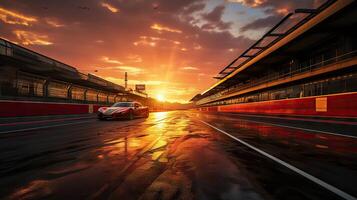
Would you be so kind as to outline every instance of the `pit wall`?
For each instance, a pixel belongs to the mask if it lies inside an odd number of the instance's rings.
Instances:
[[[224,112],[237,113],[254,114],[277,115],[293,115],[314,116],[337,117],[357,117],[357,92],[353,92],[351,93],[347,93],[321,96],[309,97],[290,99],[267,101],[247,103],[218,106],[196,108],[200,111],[211,112]]]
[[[84,114],[97,112],[97,110],[103,105],[89,104],[83,104],[67,103],[45,102],[18,101],[0,100],[0,117],[14,117],[29,116],[52,115],[56,115],[79,114]]]

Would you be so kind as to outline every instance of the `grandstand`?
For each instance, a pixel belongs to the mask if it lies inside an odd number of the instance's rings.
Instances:
[[[326,2],[317,8],[311,9],[296,9],[294,13],[289,13],[260,39],[229,64],[215,77],[219,81],[201,94],[197,95],[191,99],[201,111],[211,111],[268,114],[276,114],[352,117],[357,117],[357,61],[356,57],[357,51],[356,31],[357,17],[356,2],[352,0],[337,0]]]
[[[135,100],[146,104],[147,95],[131,91],[125,91],[124,87],[110,82],[92,74],[85,74],[80,72],[75,68],[63,63],[15,44],[0,37],[0,116],[19,116],[41,114],[70,114],[91,112],[96,111],[97,106],[111,104],[118,101],[122,101]],[[72,105],[71,109],[67,109],[64,105]],[[65,109],[69,111],[62,111]]]

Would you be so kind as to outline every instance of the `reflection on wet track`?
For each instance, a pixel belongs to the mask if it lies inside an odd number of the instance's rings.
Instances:
[[[129,121],[99,121],[92,119],[85,123],[7,134],[0,137],[0,198],[11,199],[336,199],[343,198],[266,157],[261,155],[201,122],[201,120],[229,133],[242,140],[338,188],[352,196],[357,196],[357,192],[355,188],[357,175],[357,139],[318,133],[310,133],[298,130],[245,121],[241,118],[225,115],[205,114],[185,111],[151,113],[149,118]]]

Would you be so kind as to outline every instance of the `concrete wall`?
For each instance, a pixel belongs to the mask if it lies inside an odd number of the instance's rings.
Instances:
[[[357,92],[351,92],[353,93],[348,93],[332,95],[328,95],[315,97],[310,97],[291,99],[258,102],[228,105],[207,107],[197,109],[201,111],[222,112],[230,112],[252,114],[280,115],[294,115],[317,116],[342,117],[357,117]]]
[[[55,115],[78,114],[84,114],[89,113],[96,112],[101,105],[85,104],[64,103],[44,102],[19,101],[14,101],[0,100],[0,117],[16,117],[27,116],[50,115]]]

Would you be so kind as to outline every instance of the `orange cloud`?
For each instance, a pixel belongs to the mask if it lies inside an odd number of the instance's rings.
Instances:
[[[48,40],[48,36],[46,35],[39,35],[33,32],[26,31],[20,30],[14,30],[13,32],[16,36],[20,43],[24,45],[52,45],[53,43]]]
[[[279,8],[281,9],[278,9],[275,11],[279,14],[283,15],[287,15],[289,13],[289,9],[285,8]]]
[[[33,23],[37,22],[37,19],[33,17],[25,16],[25,15],[14,12],[1,7],[0,8],[0,20],[8,24],[16,24],[21,25],[28,26],[32,23]]]
[[[140,36],[139,38],[140,40],[134,42],[133,44],[136,46],[143,45],[155,47],[159,41],[163,42],[164,41],[169,42],[175,45],[179,45],[182,43],[180,42],[175,40],[171,40],[163,38],[156,37],[144,36]]]
[[[57,28],[65,26],[66,25],[62,24],[55,20],[54,19],[46,18],[45,20],[47,24],[48,24],[53,27]]]
[[[182,33],[182,31],[177,29],[173,29],[168,27],[163,26],[159,24],[154,24],[149,28],[156,30],[160,32],[163,31],[178,33]]]
[[[123,64],[123,63],[119,61],[114,59],[110,59],[109,57],[104,56],[100,59],[103,61],[107,63],[116,64],[121,64],[119,65]]]
[[[240,3],[247,6],[255,7],[259,6],[265,2],[267,1],[265,0],[228,0],[229,2]]]
[[[193,47],[195,50],[199,50],[202,49],[202,46],[198,44],[194,44]]]
[[[129,62],[139,63],[143,61],[141,57],[139,55],[131,54],[128,56],[127,55],[127,59],[129,60]]]
[[[116,66],[115,69],[118,69],[124,72],[128,72],[130,74],[136,75],[142,73],[143,70],[140,68],[132,66]]]
[[[119,9],[107,3],[102,2],[101,5],[103,7],[114,13],[120,12],[119,11]]]
[[[195,67],[187,66],[188,67],[183,67],[180,69],[185,70],[199,70],[199,69]]]
[[[150,42],[143,40],[139,40],[141,41],[137,41],[133,43],[135,46],[142,45],[148,45],[154,47],[156,46],[156,43],[154,42]]]
[[[136,46],[140,45],[149,46],[155,47],[156,45],[156,41],[163,40],[160,38],[156,37],[140,36],[140,38],[139,36],[140,40],[134,42],[133,44]]]

